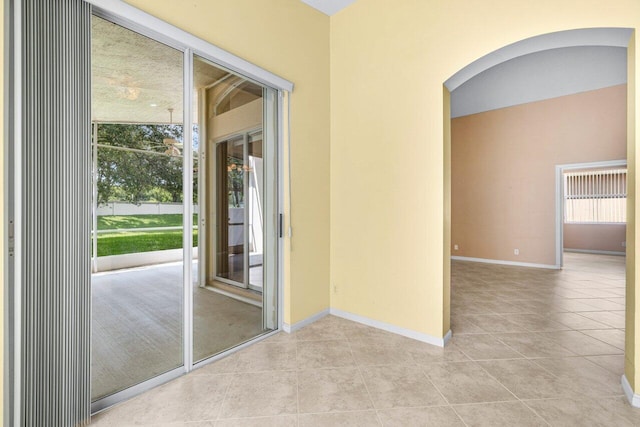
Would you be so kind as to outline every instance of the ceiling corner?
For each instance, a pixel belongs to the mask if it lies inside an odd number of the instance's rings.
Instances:
[[[345,8],[357,0],[300,0],[304,3],[329,16],[334,14]]]

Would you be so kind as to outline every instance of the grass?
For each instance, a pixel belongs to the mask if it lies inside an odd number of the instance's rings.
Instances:
[[[150,215],[102,216],[98,216],[98,230],[131,229],[138,228],[167,227],[182,226],[182,214],[164,214]],[[194,213],[193,220],[193,225],[197,225],[197,215]]]
[[[104,233],[98,235],[98,257],[105,256],[173,249],[183,248],[182,236],[183,236],[182,230],[171,230],[169,231],[137,232]],[[198,241],[198,235],[197,230],[193,230],[193,245],[197,247]]]
[[[182,248],[182,230],[142,231],[132,232],[98,233],[98,256],[118,255],[163,250]],[[183,214],[162,214],[158,215],[98,216],[98,230],[108,230],[137,229],[157,227],[177,227],[182,226]],[[197,246],[197,230],[193,230],[193,236],[194,246]],[[193,224],[197,226],[197,215],[193,215]]]

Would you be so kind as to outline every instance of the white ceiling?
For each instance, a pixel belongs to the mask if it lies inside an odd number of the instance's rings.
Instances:
[[[334,14],[345,8],[357,0],[300,0],[310,6],[316,9],[329,16]]]
[[[451,117],[457,117],[577,93],[627,83],[627,57],[626,48],[620,47],[592,46],[578,46],[546,50],[517,57],[487,69],[458,86],[451,94]]]

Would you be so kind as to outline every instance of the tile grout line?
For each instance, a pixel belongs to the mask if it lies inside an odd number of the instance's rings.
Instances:
[[[221,402],[219,411],[215,421],[219,421],[221,418],[222,413],[224,406],[229,390],[239,374],[235,372],[234,372],[230,374],[231,378],[225,389],[224,397],[223,398]]]
[[[527,408],[532,412],[539,418],[548,425],[551,425],[547,421],[536,412],[534,411],[527,405],[513,392],[497,378],[494,376],[478,362],[475,362],[484,372],[492,378],[505,389],[510,393],[511,393],[516,400]],[[530,360],[525,357],[525,359],[514,359],[517,360]],[[494,359],[495,361],[500,359]],[[490,403],[489,401],[484,403]]]
[[[422,366],[419,366],[423,374],[429,382],[445,401],[447,407],[451,409],[458,418],[466,427],[470,427],[455,409],[449,401],[444,395],[434,382],[431,380],[426,371],[426,367]],[[461,350],[458,350],[462,353],[467,357],[469,356]]]
[[[383,424],[381,419],[377,408],[369,390],[366,381],[362,372],[361,367],[357,362],[354,355],[353,350],[351,346],[351,341],[347,338],[347,345],[353,361],[355,365],[359,375],[362,381],[370,401],[372,408],[375,412],[378,422],[382,427]]]

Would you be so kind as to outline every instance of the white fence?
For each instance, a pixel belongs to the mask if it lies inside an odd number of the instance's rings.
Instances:
[[[183,203],[154,203],[144,202],[139,205],[129,203],[115,202],[105,204],[98,205],[97,214],[99,216],[124,215],[167,214],[183,214]],[[198,212],[198,206],[194,204],[193,209],[194,214]]]

